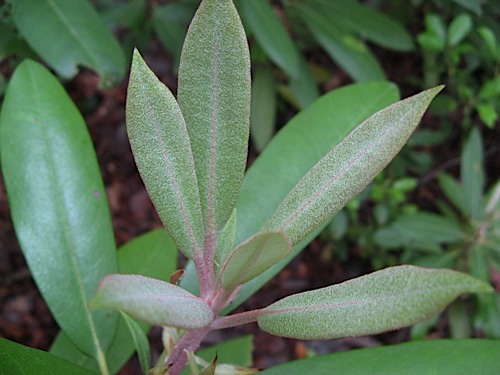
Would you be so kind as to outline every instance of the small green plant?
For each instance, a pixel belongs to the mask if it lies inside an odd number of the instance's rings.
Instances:
[[[133,57],[126,110],[127,128],[137,166],[152,200],[171,238],[161,231],[151,232],[116,252],[105,194],[90,139],[80,115],[57,81],[40,65],[28,60],[20,65],[9,84],[0,119],[0,147],[2,168],[17,234],[32,273],[62,331],[48,354],[0,339],[0,354],[7,373],[31,372],[57,374],[115,373],[135,349],[144,373],[177,375],[187,364],[192,374],[213,374],[242,369],[220,365],[216,355],[208,363],[193,354],[209,331],[254,322],[271,334],[301,339],[322,339],[371,334],[408,326],[438,312],[462,293],[492,292],[490,284],[453,270],[401,266],[393,267],[329,287],[292,295],[261,309],[226,315],[270,278],[310,241],[336,211],[361,192],[400,150],[441,88],[436,87],[386,107],[388,98],[395,96],[393,85],[379,82],[352,86],[325,96],[289,124],[289,131],[273,141],[245,176],[249,129],[250,101],[250,60],[246,37],[232,0],[202,0],[188,31],[180,61],[177,99],[156,77],[136,50]],[[483,352],[481,365],[499,369],[492,355],[499,344],[488,341],[447,344],[448,353]],[[145,323],[163,326],[165,351],[152,371]],[[316,119],[324,128],[313,150],[286,149],[304,139],[302,131],[316,127]],[[184,270],[174,270],[175,247],[191,260]],[[389,353],[436,350],[435,345],[390,348]],[[159,261],[162,253],[168,252],[168,267],[162,268]],[[371,105],[345,109],[353,101]],[[365,360],[356,365],[359,370],[372,364]],[[365,352],[369,359],[383,354]],[[333,107],[338,118],[329,118]],[[342,121],[338,129],[328,125]],[[334,367],[335,358],[325,360]],[[474,357],[466,365],[476,364]]]

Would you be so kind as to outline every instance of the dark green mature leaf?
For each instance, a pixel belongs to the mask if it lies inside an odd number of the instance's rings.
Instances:
[[[79,348],[89,355],[95,356],[105,350],[112,340],[116,326],[116,315],[90,311],[87,304],[101,278],[107,274],[116,272],[116,252],[108,205],[94,150],[83,118],[58,81],[40,64],[28,60],[19,65],[9,84],[0,119],[1,162],[16,232],[31,272],[51,311],[59,325]]]
[[[268,0],[256,0],[248,1],[244,0],[240,2],[241,12],[246,24],[250,27],[253,34],[262,48],[273,62],[286,72],[292,78],[298,78],[300,68],[299,53],[283,24],[278,16],[274,11]]]
[[[271,67],[267,65],[264,65],[255,67],[252,83],[251,114],[251,127],[250,132],[253,143],[258,151],[261,152],[273,136],[276,117],[276,97],[274,77]]]
[[[137,274],[168,281],[169,275],[176,270],[178,253],[173,241],[163,229],[157,229],[142,235],[123,245],[118,251],[118,268],[120,273],[127,274]],[[134,352],[134,344],[126,324],[120,316],[116,335],[106,354],[109,369],[113,373],[117,373]],[[98,372],[98,366],[95,360],[86,356],[74,346],[64,333],[60,332],[50,349],[51,353],[92,370]],[[150,329],[148,324],[140,324],[141,328],[146,332]]]
[[[283,231],[288,238],[296,245],[323,224],[349,201],[362,191],[383,168],[390,162],[403,146],[418,124],[423,114],[434,97],[443,87],[439,86],[428,90],[394,104],[376,113],[360,125],[318,162],[295,186],[280,204],[264,228],[268,230]]]
[[[46,352],[36,349],[27,347],[2,338],[0,338],[0,375],[30,375],[34,374],[41,375],[96,375],[97,373],[84,368]]]
[[[151,324],[190,329],[205,327],[212,322],[214,316],[212,310],[204,300],[195,296],[183,289],[167,282],[138,275],[131,275],[111,274],[102,279],[94,296],[90,302],[90,307],[98,309],[115,309],[120,310],[141,321]]]
[[[125,56],[117,41],[106,27],[102,20],[87,0],[39,0],[34,2],[30,0],[11,0],[13,7],[12,12],[14,21],[18,29],[34,50],[55,69],[58,74],[66,78],[70,78],[76,75],[78,65],[82,65],[98,72],[106,80],[118,81],[122,79],[125,73]]]
[[[443,375],[474,374],[478,373],[491,375],[500,373],[500,362],[497,355],[500,351],[500,341],[490,340],[429,340],[427,341],[416,341],[402,344],[353,350],[345,352],[318,356],[304,360],[295,361],[269,368],[260,374],[265,375],[300,375],[304,374],[319,375],[333,374],[338,375],[423,375],[436,374]]]
[[[381,80],[385,79],[385,75],[378,61],[363,42],[351,34],[333,24],[323,12],[317,10],[308,3],[298,3],[294,5],[298,10],[306,22],[313,35],[318,42],[326,51],[332,59],[356,81],[360,82]]]
[[[398,100],[398,92],[395,85],[387,82],[374,82],[347,86],[328,93],[293,118],[272,140],[250,169],[245,177],[237,206],[238,218],[235,244],[239,244],[257,232],[272,215],[276,208],[290,190],[314,164],[361,122],[380,109]],[[294,249],[293,255],[284,260],[244,286],[236,299],[225,312],[237,306],[262,286],[278,272],[306,245],[306,241]],[[193,282],[183,285],[192,290]],[[185,281],[190,279],[185,275]]]
[[[289,296],[265,308],[263,314],[258,317],[258,324],[262,330],[275,335],[301,339],[327,339],[374,334],[407,326],[423,320],[439,312],[449,303],[463,293],[492,292],[493,288],[487,284],[466,274],[444,269],[428,269],[411,266],[400,266],[389,268],[332,286]]]
[[[281,232],[259,232],[241,244],[230,253],[222,267],[220,276],[223,288],[230,290],[256,277],[290,253],[292,245],[289,239]]]
[[[311,0],[312,5],[323,13],[329,18],[329,22],[351,31],[359,33],[366,39],[381,46],[398,51],[410,51],[414,49],[412,37],[399,23],[366,5],[362,5],[358,1],[346,0],[337,0],[333,1],[327,0]]]
[[[179,70],[178,100],[188,128],[197,176],[206,240],[213,241],[217,230],[222,229],[232,213],[238,196],[246,165],[249,131],[251,84],[250,79],[250,57],[245,33],[236,9],[231,0],[203,0],[189,28],[183,48]],[[209,254],[210,259],[214,254]]]
[[[133,59],[128,91],[126,114],[128,134],[137,165],[150,196],[164,224],[174,239],[180,251],[190,258],[201,258],[203,246],[203,227],[197,181],[187,128],[181,111],[175,99],[166,86],[161,83],[145,63],[139,53],[135,50]]]

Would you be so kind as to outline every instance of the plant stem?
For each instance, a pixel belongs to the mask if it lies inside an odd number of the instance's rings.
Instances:
[[[213,329],[219,329],[228,328],[244,324],[249,323],[255,322],[259,316],[265,313],[265,309],[256,309],[258,310],[253,310],[218,318],[211,323],[210,328]]]
[[[171,366],[168,371],[168,375],[178,375],[186,365],[188,363],[188,359],[187,352],[194,352],[199,346],[201,342],[206,335],[212,328],[207,327],[203,328],[187,331],[176,345],[174,349],[167,359],[165,363],[167,367]]]

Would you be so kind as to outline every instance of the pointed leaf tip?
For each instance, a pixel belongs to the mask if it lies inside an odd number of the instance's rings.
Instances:
[[[291,240],[294,246],[324,223],[367,186],[377,174],[381,172],[402,148],[416,127],[433,98],[442,90],[443,86],[438,86],[391,105],[373,115],[357,127],[313,166],[295,186],[278,206],[272,217],[265,227],[266,230],[283,231]]]
[[[492,292],[493,288],[482,281],[460,272],[443,269],[428,269],[411,266],[398,266],[379,271],[336,285],[287,297],[267,307],[264,314],[258,318],[259,327],[266,332],[276,335],[300,339],[330,339],[351,336],[356,336],[379,333],[404,327],[425,319],[441,311],[444,307],[461,294],[470,293]]]
[[[184,119],[177,102],[170,91],[155,75],[146,64],[137,49],[134,51],[127,96],[126,114],[127,130],[136,163],[147,190],[163,223],[175,241],[180,251],[190,258],[196,258],[202,251],[203,227],[197,180],[189,137]]]

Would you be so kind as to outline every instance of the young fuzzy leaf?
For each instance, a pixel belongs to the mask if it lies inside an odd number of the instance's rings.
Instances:
[[[217,237],[217,246],[216,250],[215,259],[216,272],[218,273],[219,269],[223,264],[225,260],[230,254],[234,247],[234,242],[236,231],[237,212],[234,208],[233,213],[227,222],[224,228],[222,229]]]
[[[276,335],[300,339],[330,339],[342,337],[374,334],[407,326],[427,318],[439,312],[449,303],[463,293],[484,292],[493,292],[493,287],[468,275],[455,271],[443,269],[428,269],[412,266],[399,266],[389,268],[336,285],[287,297],[268,306],[258,320],[259,327],[266,332]]]
[[[191,142],[198,181],[205,233],[209,238],[215,235],[215,231],[222,229],[232,212],[238,196],[246,165],[249,133],[250,101],[250,60],[246,36],[237,12],[231,0],[203,0],[189,28],[183,48],[179,70],[178,95],[179,104],[186,121]]]
[[[366,187],[371,181],[392,159],[400,150],[418,124],[430,102],[443,87],[438,86],[396,103],[376,113],[361,124],[328,153],[301,179],[280,204],[269,221],[264,228],[273,231],[283,231],[291,240],[294,245],[298,243],[321,225]]]
[[[163,281],[137,275],[127,275],[113,274],[105,277],[101,282],[90,304],[92,308],[109,309],[118,309],[139,320],[151,324],[177,327],[178,328],[192,329],[204,327],[213,321],[214,316],[212,311],[205,301],[174,285]]]
[[[136,49],[133,58],[128,91],[126,113],[127,129],[131,145],[138,168],[150,196],[165,226],[174,239],[180,251],[190,258],[195,258],[202,253],[202,223],[197,181],[188,133],[182,113],[175,99],[166,86],[162,84],[147,66]]]
[[[227,289],[231,289],[245,283],[260,274],[290,253],[292,245],[289,239],[282,232],[260,232],[238,246],[228,257],[221,270],[221,276],[222,286]]]

